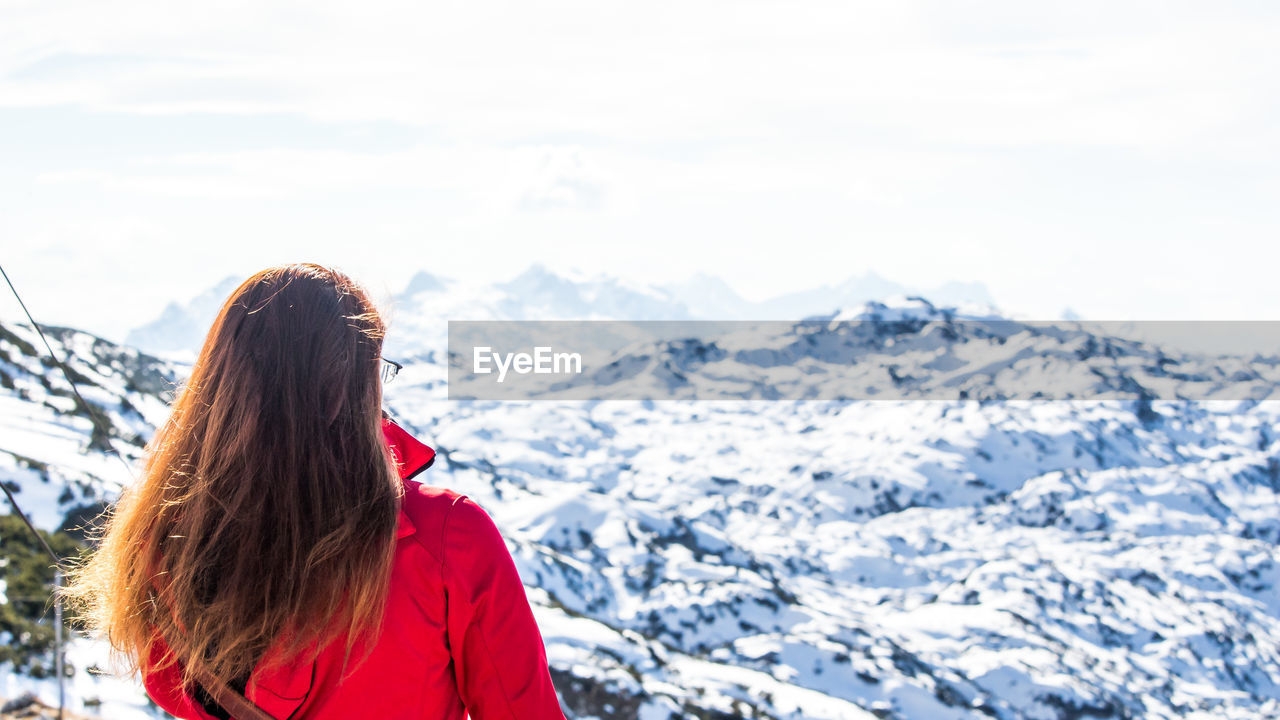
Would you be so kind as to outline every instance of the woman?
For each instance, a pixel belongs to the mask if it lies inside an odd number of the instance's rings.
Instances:
[[[150,443],[142,480],[122,493],[95,554],[73,574],[67,593],[91,629],[105,635],[142,675],[147,692],[163,709],[181,718],[290,718],[311,720],[365,718],[563,719],[547,666],[545,649],[509,551],[488,515],[467,497],[408,479],[429,464],[434,454],[381,414],[381,348],[386,326],[364,290],[341,272],[310,263],[265,269],[244,282],[225,303],[165,424]]]

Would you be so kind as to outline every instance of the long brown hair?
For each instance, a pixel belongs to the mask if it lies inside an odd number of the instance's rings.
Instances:
[[[381,430],[380,352],[386,325],[365,291],[344,273],[318,265],[307,263],[268,268],[247,279],[224,304],[166,421],[149,444],[142,479],[125,490],[109,515],[96,552],[71,574],[66,592],[90,630],[105,635],[135,671],[154,672],[176,661],[182,664],[184,686],[190,691],[197,664],[226,680],[247,678],[265,656],[263,667],[314,659],[329,642],[345,636],[347,658],[361,639],[378,635],[387,594],[401,491]],[[174,651],[161,663],[153,655],[159,638]]]

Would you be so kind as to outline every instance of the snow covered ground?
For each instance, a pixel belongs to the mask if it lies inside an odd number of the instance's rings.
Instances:
[[[76,672],[65,685],[66,709],[70,712],[116,720],[151,720],[170,717],[150,702],[139,683],[132,680],[122,673],[106,644],[77,636],[68,642],[66,652],[68,662],[75,665]],[[9,672],[0,672],[0,698],[13,699],[30,692],[50,706],[56,707],[58,692],[57,683],[52,677],[38,680]]]
[[[802,403],[656,404],[646,410],[633,403],[457,405],[403,397],[397,407],[405,417],[430,416],[417,430],[445,453],[444,484],[474,496],[515,539],[525,580],[571,611],[631,631],[690,658],[766,673],[780,682],[900,717],[1209,717],[1254,717],[1280,709],[1280,606],[1275,595],[1280,514],[1275,406],[1157,407],[1162,419],[1146,429],[1123,403],[1036,403],[1019,406],[921,402],[833,404]],[[788,710],[757,682],[729,682],[714,680],[714,693],[787,717]],[[718,676],[686,665],[664,665],[662,674],[625,662],[643,678],[686,687]],[[589,643],[578,650],[590,664],[608,663]],[[801,702],[802,717],[825,717]]]

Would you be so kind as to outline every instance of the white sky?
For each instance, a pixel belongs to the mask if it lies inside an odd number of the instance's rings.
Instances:
[[[1067,305],[1091,319],[1280,318],[1275,294],[1280,166],[1280,5],[1273,2],[693,2],[382,2],[306,3],[34,2],[0,5],[0,260],[41,321],[75,325],[114,337],[153,318],[169,299],[190,297],[229,274],[246,275],[272,263],[309,260],[340,265],[377,290],[396,289],[418,268],[463,278],[507,278],[535,261],[646,282],[683,279],[697,270],[719,275],[750,299],[836,281],[870,270],[907,285],[928,286],[951,280],[982,280],[1003,308],[1051,320]],[[10,298],[0,302],[0,318],[15,318]]]

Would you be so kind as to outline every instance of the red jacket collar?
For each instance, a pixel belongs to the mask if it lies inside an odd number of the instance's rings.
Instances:
[[[384,437],[394,459],[402,479],[410,479],[429,467],[434,463],[435,451],[430,447],[419,441],[384,414],[382,425]]]
[[[412,478],[433,464],[435,457],[435,451],[412,436],[392,420],[384,412],[382,428],[388,447],[394,459],[402,481]],[[399,513],[396,538],[401,539],[415,533],[415,527],[402,509]]]

